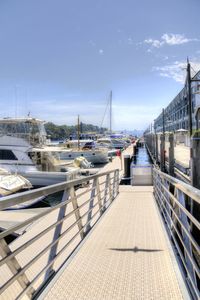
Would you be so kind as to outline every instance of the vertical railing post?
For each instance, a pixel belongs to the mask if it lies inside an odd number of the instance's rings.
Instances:
[[[171,215],[170,202],[170,198],[169,193],[165,192],[167,191],[164,191],[165,199],[167,203],[166,203],[165,207],[167,212],[166,217],[169,225],[170,231],[172,227],[171,218],[170,220]],[[168,191],[169,192],[169,184],[167,180],[165,178],[164,180],[164,185],[165,187]],[[170,234],[171,236],[171,231]]]
[[[8,260],[6,264],[13,275],[17,274],[17,273],[21,268],[21,267],[16,258],[14,257],[9,260]],[[0,242],[0,255],[2,259],[7,256],[11,253],[11,251],[8,245],[5,240],[6,239],[1,239]],[[25,273],[24,273],[18,277],[17,280],[19,284],[22,288],[24,290],[30,283]],[[28,290],[27,295],[30,298],[32,298],[32,296],[35,291],[33,287],[32,287]]]
[[[186,264],[192,278],[193,278],[195,285],[196,287],[197,285],[196,278],[194,269],[189,257],[188,256],[188,255],[184,248],[184,252],[185,260]],[[192,246],[190,240],[188,236],[182,228],[182,226],[181,225],[182,236],[185,248],[186,248],[191,257],[193,257],[192,248]],[[179,208],[179,216],[184,228],[186,228],[188,232],[191,232],[190,227],[190,225],[188,221],[187,215]],[[177,199],[181,205],[185,208],[186,206],[185,195],[182,191],[178,190],[177,191]]]
[[[89,207],[89,211],[87,219],[87,223],[88,223],[86,227],[86,233],[91,229],[90,220],[91,222],[92,216],[92,210],[94,203],[95,194],[96,190],[97,179],[95,178],[93,181],[91,194],[90,197]]]
[[[119,193],[119,186],[120,182],[118,181],[120,181],[119,174],[119,170],[117,170],[117,174],[116,178],[117,180],[116,191],[116,195],[120,194]]]
[[[115,189],[116,185],[116,169],[113,174],[113,178],[112,191],[112,202],[116,196],[116,187]]]
[[[111,178],[109,173],[108,176],[108,181],[109,195],[109,202],[111,203],[113,199],[112,200],[112,195],[111,182]]]
[[[57,252],[58,242],[51,247],[51,248],[48,259],[48,264],[52,262],[52,261],[55,257]],[[63,222],[60,222],[55,228],[54,234],[53,237],[53,242],[55,242],[59,237],[61,233]],[[64,217],[66,212],[67,204],[63,205],[65,206],[60,207],[58,216],[57,221],[61,221]],[[54,273],[53,267],[53,263],[47,270],[45,276],[45,280],[46,280],[50,277],[52,273]],[[65,189],[63,195],[61,202],[64,202],[68,200],[69,196],[69,189]]]
[[[102,209],[102,205],[101,192],[99,183],[99,179],[97,177],[96,186],[97,195],[98,203],[100,212],[100,216],[103,212]]]
[[[105,184],[104,197],[103,203],[104,207],[104,211],[106,209],[106,205],[108,192],[109,179],[109,175],[107,173],[106,178]]]
[[[75,192],[74,186],[70,188],[70,197],[72,201],[72,204],[75,216],[77,223],[81,238],[82,240],[84,237],[83,227],[82,220],[80,215],[80,211],[78,206],[77,199]]]

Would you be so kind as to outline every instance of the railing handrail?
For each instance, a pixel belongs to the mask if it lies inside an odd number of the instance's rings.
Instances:
[[[119,192],[119,170],[116,169],[100,173],[94,175],[79,179],[61,183],[16,195],[4,197],[2,207],[7,207],[28,201],[37,196],[53,194],[56,192],[63,191],[60,201],[60,203],[37,214],[17,223],[0,233],[0,272],[6,265],[9,272],[5,272],[5,280],[1,279],[0,286],[0,298],[2,294],[9,293],[9,289],[15,282],[19,283],[21,290],[13,290],[12,299],[21,299],[25,294],[30,298],[35,297],[40,290],[63,265],[103,214],[117,196]],[[9,245],[9,236],[21,228],[25,229],[16,241]],[[75,187],[85,183],[83,191]],[[33,276],[29,277],[28,270],[32,270]],[[41,262],[42,256],[46,258]],[[37,281],[37,287],[33,286]],[[32,252],[31,249],[38,249]]]
[[[200,299],[200,293],[198,284],[198,280],[200,280],[200,271],[198,261],[200,254],[199,239],[198,237],[200,229],[200,223],[197,215],[194,209],[194,204],[198,212],[200,201],[200,191],[186,183],[183,182],[154,168],[153,172],[154,188],[154,195],[159,207],[161,213],[166,223],[168,230],[168,232],[175,246],[186,275],[186,281],[195,299]]]
[[[156,168],[154,168],[154,171],[162,177],[166,179],[177,188],[182,191],[182,192],[186,194],[199,204],[200,204],[200,190],[180,180],[165,173],[164,173]]]
[[[119,169],[114,169],[108,171],[88,176],[85,177],[80,179],[76,179],[59,183],[55,184],[45,187],[39,188],[35,190],[31,190],[7,196],[1,198],[0,205],[0,210],[2,210],[10,207],[16,205],[29,201],[35,198],[43,196],[47,196],[50,194],[58,192],[80,184],[82,184],[90,180],[102,177],[109,174],[113,173]]]

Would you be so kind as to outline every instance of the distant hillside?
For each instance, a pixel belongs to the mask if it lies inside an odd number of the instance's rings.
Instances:
[[[77,135],[77,124],[76,126],[58,125],[53,124],[55,123],[49,122],[45,124],[45,128],[47,132],[48,135],[50,135],[50,138],[56,140],[66,139],[70,137],[70,135]],[[80,126],[80,132],[84,134],[91,133],[102,133],[108,129],[105,128],[101,128],[97,126],[91,124],[87,124],[81,123]]]

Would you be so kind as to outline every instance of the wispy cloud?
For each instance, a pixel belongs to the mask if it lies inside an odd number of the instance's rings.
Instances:
[[[169,33],[171,34],[166,33],[162,35],[160,39],[151,39],[153,38],[146,39],[144,40],[144,44],[146,44],[150,45],[155,48],[159,48],[165,45],[173,46],[175,45],[179,45],[191,42],[198,41],[200,40],[196,38],[186,38],[184,34],[177,34]]]
[[[90,46],[95,47],[96,45],[96,43],[92,40],[90,40],[89,43]]]
[[[186,75],[186,66],[187,66],[186,62],[180,61],[175,61],[174,63],[167,65],[159,67],[153,67],[153,71],[154,71],[158,72],[161,77],[164,77],[171,78],[177,82],[181,83],[182,85],[185,81]],[[200,68],[200,62],[198,61],[193,61],[192,63],[191,61],[192,73],[191,71],[192,77]]]
[[[99,54],[102,55],[104,54],[104,50],[103,49],[99,49]]]
[[[133,39],[130,37],[129,36],[128,40],[127,40],[129,45],[132,45],[133,43]]]

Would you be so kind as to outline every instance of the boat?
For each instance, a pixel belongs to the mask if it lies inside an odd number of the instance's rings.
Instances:
[[[80,139],[80,132],[79,119],[79,115],[78,117],[78,130],[77,135],[78,139],[76,140],[72,140],[68,141],[61,146],[59,148],[63,150],[60,153],[60,159],[63,160],[73,159],[73,160],[80,156],[85,158],[87,161],[92,163],[93,164],[103,164],[108,162],[109,160],[108,153],[108,149],[106,148],[100,148],[102,149],[97,148],[94,141],[92,140],[84,140]]]
[[[0,171],[0,197],[3,197],[11,194],[23,189],[28,189],[32,188],[32,184],[25,178],[22,176],[18,174],[11,174],[6,170],[1,168]]]
[[[123,140],[117,139],[113,139],[109,137],[105,137],[103,138],[99,138],[97,141],[97,147],[106,147],[107,145],[108,149],[122,149],[126,148],[126,144]]]
[[[72,166],[69,161],[64,161],[59,158],[59,152],[62,151],[59,147],[57,150],[54,146],[48,146],[46,132],[44,126],[44,122],[38,119],[28,117],[24,118],[8,118],[0,119],[0,167],[5,169],[11,173],[20,174],[26,178],[31,179],[31,183],[35,185],[34,178],[38,184],[40,180],[40,186],[56,183],[58,179],[57,172],[64,172],[58,177],[62,177],[64,181],[75,179],[80,176],[80,169]],[[56,182],[52,182],[54,176]]]
[[[62,160],[73,160],[77,158],[78,157],[84,157],[87,161],[92,163],[93,164],[101,164],[106,163],[109,161],[108,156],[108,149],[106,148],[99,149],[95,148],[89,148],[89,147],[84,145],[83,147],[77,148],[73,145],[73,141],[70,141],[70,146],[69,143],[59,152],[59,158]]]
[[[9,195],[29,189],[33,188],[33,187],[30,181],[24,177],[18,174],[10,174],[7,170],[0,168],[0,198],[2,198]],[[44,200],[45,196],[41,196],[30,200],[21,204],[16,204],[15,206],[11,206],[8,210],[24,209],[28,208]]]

